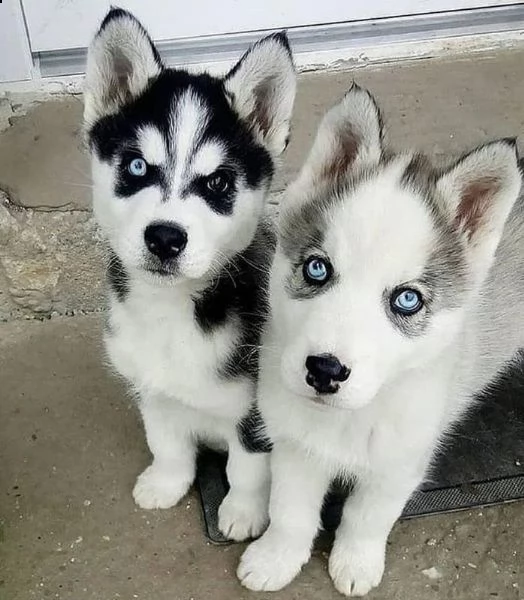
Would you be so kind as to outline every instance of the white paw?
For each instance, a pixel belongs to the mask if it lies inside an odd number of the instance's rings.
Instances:
[[[156,467],[153,463],[142,472],[137,479],[133,492],[133,497],[137,505],[144,509],[166,509],[176,505],[181,498],[186,494],[191,484],[190,479],[178,477],[176,471],[170,471]]]
[[[366,595],[370,590],[379,585],[384,572],[385,558],[385,544],[379,543],[344,544],[335,542],[329,561],[329,573],[337,590],[343,595],[357,597]]]
[[[296,576],[309,558],[310,552],[309,547],[292,546],[288,540],[281,536],[274,536],[269,530],[264,536],[250,545],[246,550],[241,558],[237,573],[238,578],[244,587],[254,591],[277,591],[289,584]]]
[[[269,520],[268,511],[268,500],[267,495],[260,491],[250,494],[244,494],[231,490],[227,495],[219,508],[218,515],[218,520],[219,528],[223,535],[229,539],[236,541],[242,541],[258,537],[266,528]]]

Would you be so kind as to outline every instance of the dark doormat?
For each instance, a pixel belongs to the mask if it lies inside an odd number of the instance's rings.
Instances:
[[[507,372],[491,390],[480,398],[477,406],[469,415],[449,436],[446,448],[436,459],[428,481],[412,495],[403,512],[402,519],[515,501],[524,498],[524,362]],[[225,473],[226,456],[205,450],[199,457],[197,484],[201,498],[205,523],[208,537],[213,543],[228,543],[218,530],[218,508],[228,489]],[[327,495],[322,518],[325,529],[332,530],[338,526],[344,501],[350,491],[334,490]]]

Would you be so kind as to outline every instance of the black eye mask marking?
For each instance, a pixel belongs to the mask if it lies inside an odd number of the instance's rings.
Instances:
[[[156,165],[151,165],[146,162],[146,166],[145,173],[140,176],[135,175],[130,172],[130,164],[137,159],[142,159],[142,157],[138,152],[128,151],[124,151],[118,160],[117,175],[115,186],[115,195],[126,198],[134,195],[146,187],[156,186],[165,187],[165,181],[161,169]]]
[[[203,198],[210,208],[215,212],[222,215],[229,215],[233,212],[234,199],[238,190],[237,179],[235,172],[232,169],[221,167],[208,176],[200,176],[193,181],[187,190],[184,195],[195,194]]]
[[[205,107],[207,118],[205,129],[195,137],[190,154],[194,154],[199,148],[209,143],[220,143],[229,164],[234,165],[232,185],[220,192],[220,186],[210,190],[203,178],[185,182],[190,188],[185,192],[196,193],[202,197],[217,214],[231,214],[238,191],[240,178],[247,189],[255,189],[269,185],[273,174],[273,164],[270,154],[255,138],[248,125],[242,121],[227,100],[222,80],[205,74],[196,75],[181,71],[167,69],[149,84],[143,94],[124,106],[118,113],[106,116],[95,123],[89,132],[90,149],[103,161],[114,165],[118,171],[115,192],[118,196],[129,197],[148,186],[157,185],[162,188],[164,198],[169,197],[170,175],[173,165],[168,163],[177,156],[168,156],[167,164],[160,166],[149,165],[145,176],[136,179],[127,172],[125,162],[141,155],[133,153],[133,147],[138,149],[139,135],[144,128],[154,127],[164,136],[168,155],[171,148],[176,146],[176,127],[173,131],[172,121],[178,102],[190,92]]]

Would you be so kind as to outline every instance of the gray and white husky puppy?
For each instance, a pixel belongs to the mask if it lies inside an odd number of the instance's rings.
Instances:
[[[106,348],[114,369],[128,380],[137,394],[153,462],[138,478],[132,495],[141,508],[169,508],[185,495],[194,478],[197,445],[203,441],[229,449],[227,473],[231,490],[220,507],[219,524],[223,534],[237,541],[259,534],[267,524],[269,473],[267,441],[256,436],[258,414],[254,406],[260,327],[266,313],[267,269],[273,247],[262,217],[277,157],[286,146],[297,78],[285,33],[269,36],[251,47],[225,78],[165,68],[153,43],[142,25],[128,12],[114,8],[105,18],[89,49],[85,94],[85,121],[92,161],[95,215],[109,248],[110,312]]]
[[[395,155],[384,147],[382,118],[372,95],[356,86],[323,119],[309,158],[282,203],[278,243],[270,280],[270,318],[260,362],[259,406],[274,445],[271,462],[270,528],[244,552],[237,574],[244,585],[253,590],[278,590],[290,582],[309,558],[323,499],[334,478],[352,480],[354,488],[346,503],[329,561],[329,572],[338,591],[349,596],[363,596],[380,582],[384,571],[386,540],[409,497],[422,481],[444,433],[472,406],[475,395],[489,385],[516,357],[524,341],[524,199],[519,194],[521,179],[514,140],[499,140],[474,149],[445,169],[435,169],[425,157],[409,152]]]

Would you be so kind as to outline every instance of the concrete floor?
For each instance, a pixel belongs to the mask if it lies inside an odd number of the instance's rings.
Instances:
[[[166,511],[147,512],[136,508],[130,494],[136,476],[149,460],[138,418],[121,384],[109,375],[101,364],[101,315],[59,318],[46,322],[22,321],[0,324],[0,455],[1,459],[0,512],[3,520],[0,535],[0,599],[21,600],[56,598],[75,600],[111,600],[115,599],[170,600],[247,599],[303,600],[339,598],[327,575],[326,541],[322,540],[310,564],[290,587],[275,595],[249,593],[237,583],[234,573],[243,545],[215,547],[206,542],[198,498],[192,493],[179,507]],[[464,513],[420,519],[399,524],[392,535],[384,584],[369,597],[374,600],[430,600],[441,598],[468,600],[516,600],[524,596],[524,503]]]
[[[243,546],[214,547],[205,540],[198,498],[193,494],[177,508],[162,513],[137,510],[130,495],[134,480],[149,460],[140,423],[123,385],[108,374],[103,365],[100,331],[102,314],[48,320],[0,322],[0,599],[142,600],[329,599],[339,598],[327,576],[327,540],[321,540],[310,564],[290,587],[278,594],[253,594],[241,588],[233,574]],[[94,295],[101,278],[100,263],[90,257],[93,239],[84,222],[91,223],[83,187],[73,196],[56,171],[85,170],[78,151],[77,120],[80,116],[79,99],[70,99],[66,112],[49,105],[17,117],[0,137],[0,188],[11,192],[21,208],[8,206],[0,217],[0,310],[5,301],[4,318],[39,313],[99,309],[99,297]],[[447,154],[496,136],[518,135],[524,130],[522,50],[389,66],[346,73],[301,76],[293,139],[278,190],[299,165],[321,115],[347,88],[352,78],[374,90],[386,110],[391,137],[397,146],[409,143],[437,155]],[[370,600],[426,600],[444,598],[467,600],[515,600],[524,598],[524,503],[416,520],[398,524],[391,537],[386,573],[382,586],[369,596]],[[39,310],[35,309],[35,289],[43,298]]]

